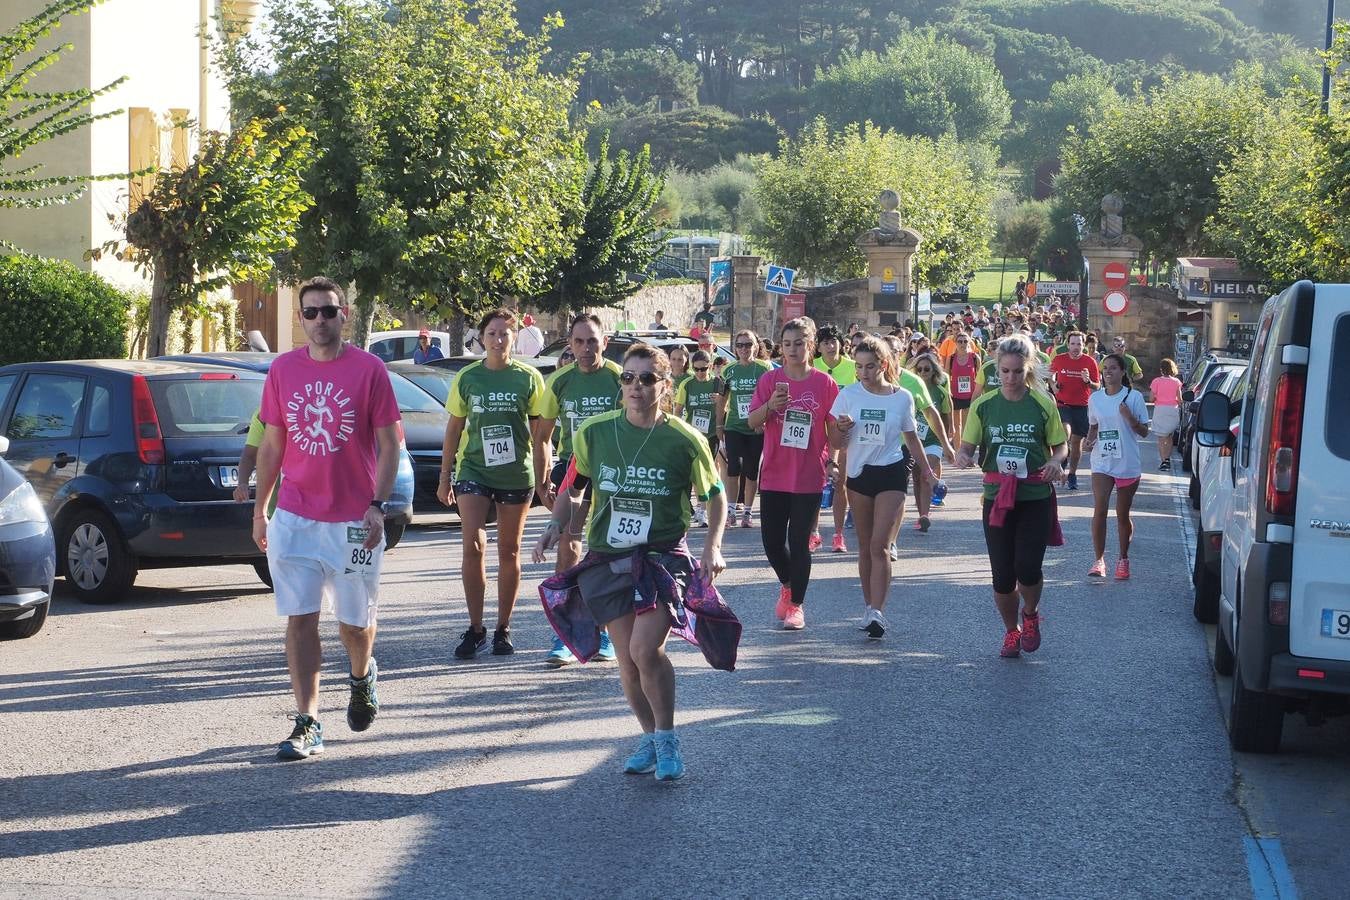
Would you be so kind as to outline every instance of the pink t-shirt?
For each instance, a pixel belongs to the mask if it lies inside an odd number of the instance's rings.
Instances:
[[[312,360],[306,346],[278,356],[271,366],[265,383],[259,417],[266,424],[285,428],[287,432],[277,507],[307,519],[326,522],[345,522],[361,520],[374,497],[378,448],[375,430],[400,422],[399,409],[385,365],[379,358],[347,343],[337,359],[323,363]]]
[[[789,384],[790,402],[782,411],[770,414],[766,422],[759,488],[765,490],[804,494],[819,494],[823,487],[828,459],[826,422],[839,391],[838,384],[827,374],[812,367],[804,380],[794,382],[783,369],[768,370],[759,378],[750,405],[751,411],[767,403],[778,382]]]
[[[1158,376],[1151,381],[1150,388],[1156,406],[1178,406],[1180,402],[1183,386],[1179,379],[1169,376]]]

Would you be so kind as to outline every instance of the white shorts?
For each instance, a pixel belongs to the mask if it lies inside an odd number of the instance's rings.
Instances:
[[[1180,425],[1180,411],[1178,406],[1155,406],[1152,421],[1152,432],[1155,437],[1172,435]]]
[[[926,456],[931,457],[939,461],[943,459],[944,452],[942,446],[924,446],[924,452]]]
[[[373,551],[360,546],[366,534],[361,521],[337,523],[315,521],[278,509],[267,527],[267,556],[274,587],[277,613],[283,616],[307,615],[320,612],[322,604],[343,623],[355,627],[365,628],[375,623],[384,546],[382,541]]]

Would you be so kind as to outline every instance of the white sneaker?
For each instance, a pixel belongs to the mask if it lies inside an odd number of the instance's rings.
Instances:
[[[695,514],[695,524],[699,527],[707,527],[707,522],[706,511],[702,509],[698,509]]]
[[[890,543],[888,546],[888,553],[889,557],[892,562],[899,562],[899,556],[898,549],[895,543]]]
[[[880,611],[874,608],[869,608],[864,618],[863,630],[869,639],[878,640],[885,635],[888,624]]]

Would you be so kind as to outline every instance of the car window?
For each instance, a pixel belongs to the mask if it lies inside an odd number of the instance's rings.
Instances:
[[[56,374],[32,374],[26,380],[20,392],[7,433],[8,438],[16,440],[64,439],[74,436],[77,415],[85,390],[85,377]]]
[[[1339,316],[1333,331],[1330,364],[1330,376],[1327,381],[1327,444],[1334,454],[1343,459],[1350,459],[1350,418],[1343,414],[1344,400],[1350,390],[1350,314]]]
[[[89,408],[84,430],[84,435],[105,435],[111,432],[111,390],[103,384],[95,383],[91,392]]]
[[[391,372],[390,377],[398,405],[401,412],[438,412],[443,410],[430,395],[404,377]]]
[[[412,373],[405,374],[406,378],[428,393],[443,406],[447,401],[454,378],[454,374],[447,370],[444,374],[420,371]]]
[[[3,376],[0,376],[0,410],[2,410],[8,402],[10,394],[18,377],[15,373]]]
[[[385,338],[371,344],[369,351],[385,362],[394,361],[400,359],[399,351],[402,343],[402,338]]]
[[[1248,388],[1244,403],[1242,422],[1241,456],[1243,467],[1250,465],[1250,452],[1254,428],[1255,408],[1262,391],[1263,365],[1267,351],[1272,324],[1278,304],[1273,304],[1263,314],[1258,330],[1248,371]]]
[[[246,433],[253,414],[260,407],[263,381],[231,378],[152,380],[150,386],[162,432],[165,438],[211,436]]]

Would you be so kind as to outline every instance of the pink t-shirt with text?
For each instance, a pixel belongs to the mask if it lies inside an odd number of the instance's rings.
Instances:
[[[1155,405],[1160,406],[1179,406],[1183,387],[1179,379],[1168,376],[1159,376],[1152,380],[1150,387]]]
[[[308,346],[280,355],[274,360],[265,383],[259,417],[266,424],[283,428],[287,431],[277,507],[302,517],[321,522],[345,522],[361,520],[374,497],[378,449],[376,429],[400,422],[399,409],[385,365],[379,358],[348,343],[335,361],[319,362],[310,358]]]
[[[751,411],[767,403],[778,382],[789,384],[790,403],[778,412],[771,412],[766,422],[759,488],[765,490],[805,494],[821,493],[824,483],[828,457],[826,422],[839,391],[838,384],[827,374],[812,367],[804,380],[795,381],[788,377],[784,369],[774,369],[764,373],[758,380],[750,405]],[[785,445],[783,441],[784,425],[789,411],[796,411],[793,420],[799,425],[805,422],[800,414],[807,413],[810,418],[805,449]]]

